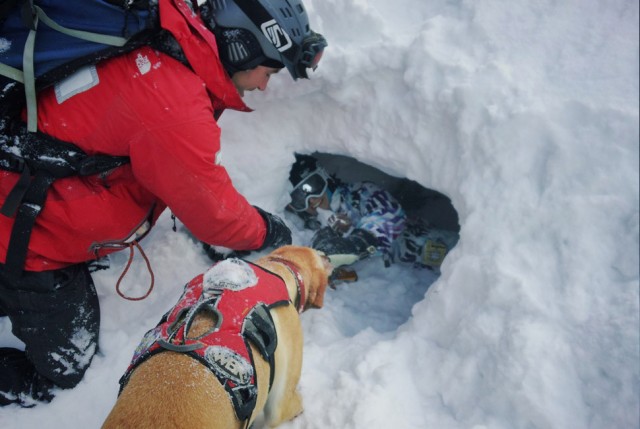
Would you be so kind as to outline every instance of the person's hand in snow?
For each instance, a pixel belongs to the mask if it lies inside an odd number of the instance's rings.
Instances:
[[[258,211],[265,221],[267,230],[266,236],[262,246],[258,250],[263,250],[269,248],[275,248],[290,244],[292,243],[292,235],[290,230],[281,218],[265,211],[258,207],[254,206]]]

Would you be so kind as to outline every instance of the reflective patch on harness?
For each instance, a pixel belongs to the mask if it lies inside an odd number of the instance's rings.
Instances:
[[[211,367],[221,378],[230,380],[237,385],[246,385],[250,383],[253,376],[253,368],[250,362],[240,355],[227,347],[219,346],[210,346],[205,350],[204,357],[209,362]]]
[[[137,361],[140,357],[148,351],[150,347],[162,337],[162,331],[161,326],[157,326],[157,327],[151,330],[146,333],[134,352],[133,361]]]
[[[99,79],[96,67],[92,65],[80,69],[68,77],[59,82],[55,86],[55,93],[58,104],[62,104],[63,102],[76,95],[92,88],[99,83]]]
[[[203,291],[205,294],[215,292],[216,290],[229,289],[233,291],[239,291],[247,288],[256,286],[258,283],[258,278],[251,266],[244,261],[236,258],[230,258],[216,264],[205,273],[203,277]]]

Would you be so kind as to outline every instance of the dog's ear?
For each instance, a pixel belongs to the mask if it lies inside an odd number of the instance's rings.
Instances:
[[[324,253],[324,252],[317,251],[317,252],[320,256],[323,264],[323,266],[327,274],[327,277],[330,277],[334,269],[335,269],[330,260]]]
[[[271,255],[281,257],[297,265],[301,270],[305,272],[304,276],[307,290],[306,308],[321,308],[323,305],[325,292],[329,282],[329,277],[333,271],[333,267],[328,259],[324,254],[309,247],[297,246],[288,245],[274,250]]]
[[[307,305],[311,308],[322,308],[324,301],[324,297],[328,283],[327,281],[321,285],[314,289],[314,290],[310,295]]]
[[[309,298],[307,304],[309,307],[318,308],[323,308],[324,297],[329,282],[329,278],[333,270],[333,267],[328,258],[323,253],[312,250],[316,255],[316,259],[319,263],[315,270],[313,270],[312,283],[310,286]]]

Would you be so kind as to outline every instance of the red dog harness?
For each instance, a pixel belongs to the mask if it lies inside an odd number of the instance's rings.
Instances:
[[[121,392],[135,368],[154,354],[167,350],[182,352],[201,362],[211,370],[225,388],[231,399],[238,419],[243,421],[251,417],[257,398],[257,383],[253,358],[248,342],[252,342],[271,367],[271,385],[274,373],[274,355],[277,345],[277,335],[269,310],[279,305],[288,305],[290,301],[285,283],[280,277],[258,266],[239,259],[232,258],[217,263],[205,273],[198,276],[186,285],[182,296],[174,308],[165,315],[157,327],[147,332],[136,350],[129,368],[120,381]],[[196,315],[203,311],[215,313],[218,322],[212,329],[198,337],[190,337],[186,335]],[[299,273],[289,264],[285,264],[294,274],[300,291],[304,289]]]
[[[303,312],[305,308],[306,298],[306,291],[304,286],[304,282],[303,278],[295,264],[285,259],[276,256],[272,256],[268,259],[272,261],[283,264],[292,275],[296,283],[297,293],[297,297],[295,303],[294,303],[299,313]]]

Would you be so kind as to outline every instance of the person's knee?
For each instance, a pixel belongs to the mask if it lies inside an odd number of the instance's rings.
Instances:
[[[98,349],[100,314],[98,299],[90,274],[84,267],[75,266],[55,272],[56,289],[46,297],[50,311],[43,308],[39,314],[33,315],[22,325],[21,334],[27,354],[38,373],[62,388],[71,388],[76,386],[82,379]]]

